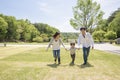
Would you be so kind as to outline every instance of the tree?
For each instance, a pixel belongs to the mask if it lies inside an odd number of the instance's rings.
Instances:
[[[100,31],[94,31],[93,34],[92,34],[94,39],[100,41],[98,42],[102,42],[103,41],[105,37],[104,38],[105,32],[102,30],[98,30]]]
[[[18,29],[18,33],[19,31],[21,38],[20,36],[20,40],[25,41],[32,41],[33,39],[34,38],[40,35],[39,31],[37,30],[33,24],[31,24],[28,20],[24,21],[26,20],[19,20],[18,23],[19,24]]]
[[[118,12],[115,16],[115,17],[111,23],[109,24],[109,28],[107,29],[112,30],[117,33],[117,38],[119,38],[120,36],[120,12]]]
[[[12,16],[4,16],[5,21],[8,23],[7,37],[7,40],[13,41],[12,40],[16,39],[17,35],[18,37],[17,30],[17,25],[16,18]]]
[[[119,10],[114,11],[111,15],[110,17],[109,15],[109,19],[108,17],[107,22],[108,24],[114,20],[112,19],[114,19],[116,14],[120,12],[120,8],[117,9]]]
[[[46,35],[48,34],[41,34],[40,36],[42,37],[44,42],[48,42],[49,40],[48,36]]]
[[[95,30],[103,30],[103,31],[107,32],[108,28],[107,20],[106,19],[102,19],[104,20],[99,21],[98,25],[96,26]]]
[[[0,18],[0,40],[5,40],[6,32],[7,34],[8,25],[6,21],[1,17]]]
[[[28,19],[24,20],[22,19],[18,20],[13,16],[8,16],[1,14],[0,15],[0,41],[3,41],[5,39],[8,41],[20,41],[18,40],[22,41],[26,41],[24,42],[29,41],[37,41],[42,42],[42,41],[46,42],[50,40],[50,36],[51,38],[55,32],[59,31],[59,30],[55,28],[50,26],[51,25],[40,23],[38,23],[32,24]]]
[[[80,27],[85,27],[89,29],[91,31],[93,27],[93,26],[97,26],[95,25],[99,23],[98,22],[102,19],[103,13],[100,9],[100,4],[97,4],[97,2],[93,2],[93,0],[77,0],[77,5],[73,8],[74,18],[70,20],[70,24],[74,27],[72,28],[78,29]]]
[[[43,42],[43,38],[39,36],[35,38],[33,38],[34,43],[35,42]]]
[[[47,34],[48,38],[49,37],[53,36],[54,33],[59,31],[59,30],[47,24],[39,23],[35,23],[34,25],[38,30],[41,34]]]
[[[106,38],[110,40],[113,40],[117,38],[117,36],[116,32],[110,31],[108,31],[105,35]]]

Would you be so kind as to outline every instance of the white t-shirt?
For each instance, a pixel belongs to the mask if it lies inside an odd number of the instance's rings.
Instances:
[[[49,46],[52,45],[52,49],[55,50],[59,50],[61,45],[62,44],[64,48],[65,48],[65,47],[61,39],[58,39],[56,42],[54,38],[52,38],[47,48],[51,47]]]
[[[53,50],[59,50],[60,48],[60,41],[58,39],[57,41],[53,40],[52,45]]]

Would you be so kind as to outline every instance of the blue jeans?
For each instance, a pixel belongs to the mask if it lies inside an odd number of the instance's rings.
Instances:
[[[90,47],[86,48],[87,47],[83,47],[83,53],[84,63],[87,63],[88,58],[90,50]]]
[[[53,56],[55,59],[60,58],[60,49],[58,50],[53,50]]]

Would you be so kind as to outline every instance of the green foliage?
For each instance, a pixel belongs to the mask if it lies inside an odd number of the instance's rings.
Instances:
[[[70,40],[74,40],[78,39],[79,33],[61,33],[61,36],[64,41],[68,42]]]
[[[41,37],[37,37],[32,39],[34,40],[32,41],[37,42],[43,42],[43,38]]]
[[[109,28],[107,29],[112,30],[117,33],[117,36],[119,39],[120,35],[120,12],[118,12],[115,16],[115,17],[111,23],[109,24]]]
[[[109,17],[107,20],[108,25],[111,21],[112,22],[116,15],[117,14],[120,12],[120,8],[117,9],[119,10],[114,11]]]
[[[7,22],[1,17],[0,18],[0,40],[4,40],[7,32],[8,26]]]
[[[105,19],[104,19],[100,21],[99,22],[96,28],[94,29],[97,30],[102,30],[106,32],[107,32],[108,28],[107,20]]]
[[[32,24],[28,19],[24,20],[23,19],[17,20],[16,19],[16,18],[12,16],[8,16],[1,14],[0,15],[0,39],[1,41],[6,39],[8,41],[26,41],[24,42],[29,41],[34,41],[41,42],[45,41],[43,42],[48,42],[50,38],[51,37],[52,37],[55,32],[60,30],[57,29],[52,27],[47,24],[39,23]],[[41,37],[38,37],[39,36]]]
[[[108,31],[105,35],[106,38],[110,40],[113,40],[117,38],[116,32],[110,31]]]
[[[102,31],[104,30],[100,30],[98,31],[94,31],[93,34],[92,34],[94,39],[100,41],[98,42],[102,42],[103,41],[105,37],[104,36],[106,32]]]
[[[96,25],[97,23],[98,25],[98,22],[102,19],[103,13],[100,9],[100,4],[97,4],[97,2],[93,2],[93,0],[77,0],[77,4],[73,9],[74,14],[74,18],[70,20],[70,24],[76,29],[79,29],[79,27],[85,27],[89,29],[89,30],[93,29],[91,28]]]
[[[48,34],[41,34],[40,36],[42,37],[44,42],[48,42],[49,40],[48,36],[46,35]]]
[[[34,25],[38,30],[38,31],[42,33],[40,34],[47,34],[48,37],[52,37],[54,33],[59,31],[59,30],[55,28],[50,26],[51,25],[40,23],[35,23]]]
[[[114,34],[112,33],[113,32],[107,33],[110,31],[116,32],[116,34],[115,36],[115,33],[113,37],[113,39],[116,38],[116,36],[117,35],[117,39],[118,38],[120,37],[120,8],[117,9],[119,10],[114,11],[111,15],[107,20],[105,19],[104,19],[100,21],[99,22],[97,26],[94,30],[97,31],[102,30],[106,32],[107,32],[106,36],[107,39],[111,39],[110,38],[110,36],[112,37],[112,36]],[[112,34],[111,35],[110,34]],[[108,36],[109,36],[109,37],[108,37]]]

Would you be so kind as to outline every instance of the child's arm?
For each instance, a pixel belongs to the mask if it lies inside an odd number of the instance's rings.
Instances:
[[[70,51],[70,49],[65,48],[66,51]]]
[[[76,47],[76,49],[80,50],[81,49]]]

